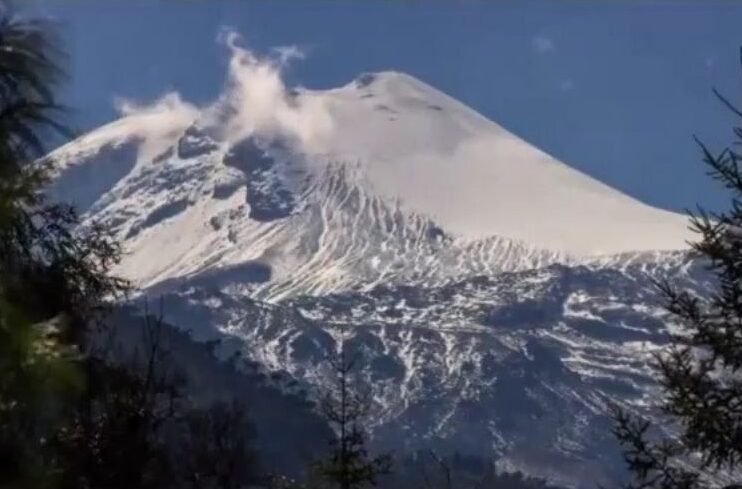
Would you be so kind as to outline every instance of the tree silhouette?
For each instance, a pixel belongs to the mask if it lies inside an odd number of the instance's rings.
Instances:
[[[347,330],[342,328],[338,351],[327,359],[333,375],[333,384],[322,401],[321,408],[326,419],[335,430],[336,436],[331,442],[331,452],[327,458],[317,464],[316,471],[322,479],[340,489],[352,489],[367,486],[376,486],[378,478],[391,472],[392,462],[391,457],[387,454],[371,458],[367,449],[367,435],[362,423],[370,412],[371,402],[369,398],[353,387],[353,374],[357,357],[349,355],[346,350]]]
[[[714,279],[714,286],[707,297],[699,297],[666,281],[658,284],[667,299],[667,309],[677,321],[680,330],[672,334],[671,346],[656,356],[660,382],[665,394],[662,407],[679,433],[677,438],[654,437],[650,424],[620,411],[616,413],[616,435],[625,449],[624,456],[634,477],[629,488],[660,488],[664,489],[709,487],[713,479],[725,481],[729,487],[738,487],[742,482],[733,478],[742,461],[742,171],[742,155],[737,149],[742,140],[742,127],[734,127],[735,140],[733,145],[716,154],[698,140],[709,175],[720,183],[731,195],[731,208],[723,212],[707,212],[701,209],[691,215],[691,227],[698,235],[698,240],[691,244],[695,257],[705,262]],[[715,92],[722,102],[738,116],[742,117],[742,113],[720,94]]]
[[[4,4],[0,4],[0,485],[31,487],[43,485],[52,477],[46,458],[45,441],[63,420],[75,392],[82,388],[83,379],[76,364],[80,351],[78,347],[90,320],[103,309],[107,298],[125,289],[125,282],[108,276],[108,272],[118,259],[120,249],[98,228],[82,236],[72,232],[78,218],[69,206],[47,203],[42,190],[48,179],[49,166],[34,161],[44,152],[44,142],[51,131],[67,133],[61,121],[62,112],[54,97],[54,92],[63,76],[62,64],[64,59],[52,26],[43,22],[20,19]]]

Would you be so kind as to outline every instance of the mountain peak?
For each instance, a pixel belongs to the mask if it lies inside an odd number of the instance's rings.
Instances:
[[[420,84],[425,85],[420,80],[404,72],[392,70],[384,70],[376,72],[365,72],[355,78],[351,84],[356,86],[356,88],[360,89],[377,87],[390,84],[414,86]]]
[[[172,94],[151,107],[126,106],[125,117],[73,141],[50,156],[59,163],[58,176],[52,190],[58,197],[78,203],[86,219],[103,221],[119,232],[129,252],[123,265],[126,275],[148,285],[219,267],[253,263],[269,270],[270,284],[255,286],[276,293],[331,291],[355,283],[370,284],[399,277],[435,280],[493,271],[529,268],[555,262],[630,252],[684,249],[687,233],[685,217],[649,207],[565,165],[443,93],[406,74],[391,71],[365,74],[343,87],[326,91],[286,89],[274,65],[240,66],[232,72],[224,94],[211,106],[197,108]],[[168,256],[153,257],[152,249],[169,249]]]

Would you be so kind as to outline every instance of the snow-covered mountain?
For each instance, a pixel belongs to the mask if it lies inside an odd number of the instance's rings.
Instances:
[[[171,94],[148,108],[127,106],[123,118],[85,135],[50,154],[56,173],[51,195],[77,204],[85,223],[101,222],[117,233],[127,252],[118,272],[133,281],[143,293],[165,295],[168,319],[205,337],[222,336],[269,369],[287,370],[304,383],[320,389],[324,381],[322,359],[337,346],[337,328],[347,325],[353,336],[350,344],[362,357],[361,381],[368,384],[378,409],[375,427],[376,443],[413,449],[430,445],[498,457],[499,465],[581,486],[616,474],[618,465],[605,414],[612,402],[644,410],[656,390],[647,376],[647,353],[664,340],[663,314],[649,279],[669,274],[696,288],[701,276],[684,251],[688,237],[686,218],[644,204],[568,167],[425,83],[396,71],[364,75],[340,88],[326,90],[286,89],[280,77],[280,62],[261,60],[232,44],[230,75],[224,94],[210,106],[196,107]]]

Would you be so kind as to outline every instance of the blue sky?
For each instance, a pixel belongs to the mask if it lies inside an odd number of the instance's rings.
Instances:
[[[63,95],[64,102],[75,108],[77,126],[84,130],[115,118],[114,96],[148,102],[173,89],[197,104],[211,100],[222,88],[228,54],[216,40],[221,28],[232,27],[242,34],[250,48],[264,53],[274,46],[297,45],[307,51],[307,59],[293,63],[287,74],[289,82],[313,88],[328,88],[345,84],[362,72],[392,69],[407,72],[440,89],[570,165],[648,203],[678,211],[700,203],[710,208],[723,208],[728,198],[705,175],[693,134],[719,147],[731,140],[732,116],[716,101],[711,91],[714,86],[742,104],[740,63],[742,3],[703,1],[508,2],[276,1],[246,1],[40,0],[31,9],[43,11],[61,21],[71,56],[70,81]]]

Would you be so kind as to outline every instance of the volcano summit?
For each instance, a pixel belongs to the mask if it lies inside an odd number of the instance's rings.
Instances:
[[[702,275],[684,252],[689,234],[685,217],[646,205],[563,164],[465,106],[413,77],[397,72],[368,73],[337,89],[286,88],[279,75],[283,60],[263,60],[228,39],[232,55],[226,91],[211,105],[196,108],[173,93],[150,107],[124,106],[124,117],[63,146],[49,156],[56,166],[51,195],[77,204],[85,225],[99,221],[118,235],[127,253],[118,270],[145,294],[165,296],[167,319],[203,338],[224,337],[268,370],[285,370],[312,390],[323,386],[322,358],[337,345],[340,326],[353,332],[348,344],[363,359],[360,379],[371,389],[376,410],[373,438],[378,445],[414,449],[428,446],[492,456],[503,469],[518,469],[572,486],[610,479],[619,473],[607,415],[611,403],[645,412],[657,392],[647,369],[648,353],[665,341],[664,314],[650,280],[669,274],[695,288]]]

